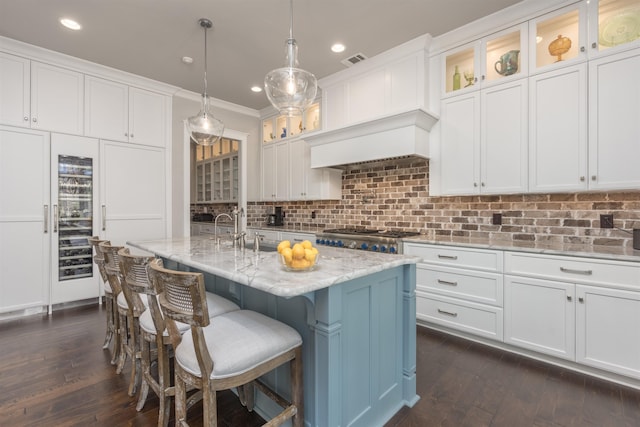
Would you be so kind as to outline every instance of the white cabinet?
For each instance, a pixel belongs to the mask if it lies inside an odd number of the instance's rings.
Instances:
[[[588,189],[587,170],[587,68],[585,63],[555,70],[533,76],[529,80],[530,93],[529,134],[529,191],[534,192],[551,192],[580,191]]]
[[[341,179],[342,175],[342,171],[337,169],[323,168],[311,168],[310,163],[310,147],[308,143],[303,140],[294,140],[289,143],[289,162],[290,183],[289,200],[315,200],[340,199],[342,194]]]
[[[130,240],[139,240],[158,239],[167,237],[166,201],[167,195],[165,149],[107,141],[101,141],[100,153],[102,177],[100,190],[101,202],[101,237],[109,240],[115,245],[123,245]]]
[[[577,350],[576,361],[580,363],[631,377],[640,378],[640,330],[638,326],[640,322],[640,292],[579,285],[576,288],[577,305],[576,312],[576,324]]]
[[[403,253],[422,257],[422,262],[418,263],[416,273],[416,311],[417,319],[427,323],[461,331],[498,341],[503,341],[503,293],[502,262],[501,252],[488,250],[462,248],[414,243],[404,243]]]
[[[516,193],[527,191],[527,82],[525,78],[483,89],[480,94],[472,92],[442,100],[441,186],[443,194],[451,195],[460,194],[493,194]]]
[[[48,133],[0,126],[0,255],[0,312],[8,312],[46,306],[49,302],[50,247],[51,224],[50,183],[50,146]]]
[[[81,73],[11,55],[0,53],[0,105],[0,122],[5,124],[44,130],[82,135],[83,131],[83,119],[84,77]]]
[[[289,146],[287,141],[263,145],[262,150],[262,199],[266,201],[271,200],[287,200],[289,196]]]
[[[162,147],[166,146],[167,98],[163,95],[111,81],[91,76],[86,76],[86,91],[85,110],[86,114],[85,135],[99,138]]]
[[[505,343],[570,360],[575,360],[575,306],[574,302],[575,284],[510,276],[505,276],[505,282],[504,313],[505,317],[504,338]]]
[[[570,360],[607,371],[640,379],[640,336],[637,326],[640,321],[640,269],[639,263],[590,259],[587,258],[506,252],[505,258],[505,342],[542,353]]]
[[[30,61],[24,58],[0,52],[0,123],[15,126],[30,127]]]
[[[640,95],[640,82],[638,78],[640,74],[640,49],[633,50],[599,58],[590,62],[589,67],[589,188],[595,190],[628,189],[637,189],[640,185],[640,170],[636,161],[640,156]]]
[[[304,133],[315,131],[320,129],[320,103],[316,102],[306,108],[302,115],[294,116],[289,117],[285,115],[274,116],[262,120],[262,139],[263,143],[269,143],[278,140],[297,136]]]

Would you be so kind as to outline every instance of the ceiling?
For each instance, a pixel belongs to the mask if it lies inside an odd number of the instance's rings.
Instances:
[[[289,0],[0,0],[0,35],[143,76],[198,93],[203,89],[204,34],[197,21],[203,17],[213,20],[213,29],[208,32],[208,94],[216,98],[255,109],[261,109],[270,105],[265,94],[250,92],[250,86],[262,86],[265,73],[284,64],[284,44],[289,32]],[[436,36],[516,3],[521,0],[294,0],[294,38],[298,41],[300,66],[321,78],[346,68],[340,61],[357,53],[370,57],[426,33]],[[74,32],[61,26],[58,20],[63,17],[73,18],[83,26],[82,30]],[[329,50],[336,41],[346,45],[346,51],[338,55]],[[185,56],[193,57],[193,63],[187,66],[180,59]]]

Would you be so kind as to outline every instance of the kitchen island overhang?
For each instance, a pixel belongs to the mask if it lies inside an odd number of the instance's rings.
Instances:
[[[275,252],[257,252],[217,244],[211,239],[200,236],[162,240],[126,242],[130,246],[144,250],[164,259],[166,267],[204,273],[207,290],[231,299],[244,308],[254,310],[284,322],[295,328],[303,337],[305,425],[318,427],[345,426],[382,426],[403,406],[412,407],[419,398],[416,393],[416,336],[415,303],[416,265],[420,258],[414,256],[390,255],[333,248],[322,248],[317,268],[310,272],[291,272],[283,270]],[[285,396],[289,398],[289,373],[286,367],[263,379]],[[258,395],[256,399],[256,409],[265,419],[280,411],[268,398]]]

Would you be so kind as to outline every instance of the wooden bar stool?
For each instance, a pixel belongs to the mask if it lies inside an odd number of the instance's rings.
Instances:
[[[128,392],[129,396],[135,395],[141,376],[140,358],[141,360],[139,317],[147,308],[146,298],[142,299],[138,294],[131,292],[124,279],[120,265],[118,253],[124,247],[101,243],[100,247],[104,256],[107,275],[113,288],[117,287],[120,291],[115,299],[119,321],[119,332],[120,346],[119,355],[116,367],[116,373],[121,373],[127,360],[131,361],[131,371]]]
[[[159,262],[154,261],[149,264],[148,271],[150,282],[156,290],[175,352],[175,393],[176,425],[186,426],[186,391],[189,386],[201,390],[203,395],[204,426],[217,427],[216,391],[238,387],[242,403],[253,410],[253,384],[282,407],[283,411],[265,425],[278,426],[290,418],[294,427],[301,427],[303,423],[302,339],[298,332],[283,323],[253,311],[239,310],[209,318],[203,277],[201,273],[175,271],[163,268]],[[259,381],[259,377],[287,363],[290,365],[291,381],[291,403]],[[180,334],[178,322],[190,324],[191,333]]]
[[[158,303],[156,290],[149,283],[146,268],[149,262],[153,261],[155,257],[149,256],[134,255],[126,248],[118,251],[118,255],[123,278],[126,284],[123,288],[129,288],[131,292],[141,295],[146,295],[148,302],[148,309],[142,313],[139,320],[141,337],[140,341],[141,349],[141,361],[142,381],[136,408],[140,412],[143,408],[150,388],[155,392],[159,399],[158,427],[164,427],[168,425],[170,409],[170,399],[174,394],[174,388],[170,373],[170,356],[172,352],[171,343],[162,312]],[[239,310],[238,305],[220,296],[207,292],[206,297],[209,309],[209,316],[212,317],[232,311]],[[185,332],[189,330],[189,324],[178,323],[180,332]],[[154,376],[151,368],[153,361],[157,362],[157,376]]]
[[[88,239],[88,241],[93,247],[95,254],[93,258],[94,262],[98,268],[102,280],[105,299],[104,297],[106,313],[106,328],[105,339],[103,345],[103,349],[107,349],[112,342],[113,342],[117,327],[117,312],[115,308],[114,301],[113,292],[109,282],[105,268],[104,257],[98,245],[104,242],[111,243],[105,240],[101,240],[98,236],[93,236]],[[114,343],[112,355],[113,354],[111,363],[115,364],[119,348]]]

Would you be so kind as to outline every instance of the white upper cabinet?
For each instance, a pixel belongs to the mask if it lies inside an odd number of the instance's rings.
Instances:
[[[587,56],[587,5],[584,1],[579,3],[566,7],[534,19],[529,22],[529,30],[530,74],[536,73],[586,60]]]
[[[15,126],[30,127],[30,61],[24,58],[0,52],[0,123]]]
[[[83,114],[84,76],[80,73],[0,52],[0,123],[10,125],[50,131],[78,134],[83,134]]]
[[[588,0],[589,30],[588,56],[592,57],[619,52],[626,49],[640,47],[640,34],[638,30],[640,11],[638,0]]]
[[[167,101],[165,96],[163,95],[92,76],[86,76],[86,99],[85,104],[86,116],[85,131],[86,135],[99,138],[155,146],[164,147],[166,143]]]
[[[467,91],[477,90],[490,85],[503,83],[507,81],[527,76],[527,24],[520,24],[447,52],[442,63],[443,96],[452,96]]]
[[[534,75],[529,80],[529,100],[530,104],[529,121],[529,191],[534,192],[551,192],[580,191],[588,189],[587,169],[587,66],[584,62],[572,66]]]
[[[83,109],[84,99],[84,75],[80,73],[38,62],[32,61],[31,66],[31,128],[82,135],[84,122],[84,113]]]
[[[619,189],[636,189],[640,187],[640,169],[637,164],[640,154],[640,74],[640,48],[590,61],[589,68],[589,188],[596,190]]]
[[[340,199],[342,194],[342,188],[341,184],[342,171],[337,169],[323,168],[311,168],[310,163],[310,145],[302,139],[289,142],[290,179],[289,200],[315,200]]]

